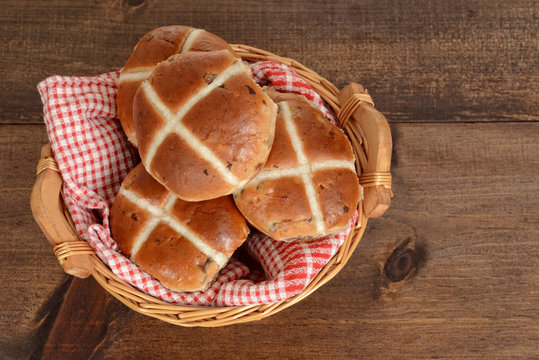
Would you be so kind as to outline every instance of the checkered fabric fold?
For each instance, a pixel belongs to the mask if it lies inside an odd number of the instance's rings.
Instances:
[[[171,303],[202,306],[226,306],[270,303],[280,301],[300,293],[337,251],[353,227],[357,218],[355,214],[347,229],[338,235],[329,236],[313,243],[303,243],[296,241],[290,243],[278,242],[255,231],[249,236],[246,246],[253,257],[261,263],[264,274],[249,268],[233,257],[206,291],[189,293],[172,292],[120,253],[109,229],[109,214],[110,208],[124,178],[139,161],[138,153],[128,142],[116,117],[116,103],[118,71],[91,77],[74,77],[52,76],[39,83],[38,87],[44,107],[44,118],[53,152],[64,182],[63,189],[66,203],[80,237],[89,242],[99,257],[117,276],[145,293]],[[260,84],[268,84],[277,90],[302,94],[332,121],[331,113],[325,108],[319,95],[289,67],[277,62],[261,62],[250,64],[254,79]]]

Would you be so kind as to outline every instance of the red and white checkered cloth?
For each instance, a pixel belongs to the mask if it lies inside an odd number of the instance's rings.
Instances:
[[[180,293],[171,291],[120,253],[115,242],[111,237],[109,227],[109,210],[124,178],[139,161],[137,151],[128,142],[116,117],[116,98],[119,73],[113,72],[93,77],[70,77],[52,76],[41,82],[38,87],[44,107],[44,117],[52,149],[64,182],[64,193],[67,205],[79,235],[90,243],[100,258],[117,276],[146,293],[168,302],[186,305],[211,306],[226,306],[270,303],[280,301],[300,293],[337,251],[357,220],[356,212],[347,230],[335,236],[329,236],[318,241],[310,243],[293,242],[287,243],[275,241],[257,232],[250,235],[247,241],[247,249],[261,264],[265,274],[251,270],[233,257],[206,292]],[[266,84],[282,92],[292,92],[302,94],[325,114],[330,120],[334,121],[329,111],[325,108],[319,95],[288,66],[275,62],[258,62],[250,65],[255,81]]]

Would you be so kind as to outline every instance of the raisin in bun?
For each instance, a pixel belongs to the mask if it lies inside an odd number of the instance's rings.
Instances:
[[[360,187],[355,168],[354,157],[351,144],[341,129],[329,122],[318,109],[309,104],[303,96],[292,94],[283,94],[267,91],[279,106],[273,148],[263,170],[241,190],[233,194],[236,204],[249,223],[265,234],[276,240],[290,241],[299,238],[306,240],[312,240],[325,235],[339,232],[347,226],[358,204],[360,196]]]
[[[249,67],[227,50],[206,52],[188,52],[172,56],[158,65],[148,80],[143,81],[134,97],[134,117],[139,153],[146,169],[156,180],[181,199],[188,201],[199,201],[220,197],[237,191],[256,175],[267,160],[273,141],[277,106],[252,79]]]
[[[120,74],[118,92],[118,114],[120,122],[128,139],[133,145],[137,146],[135,130],[133,119],[133,98],[141,82],[148,78],[157,64],[175,54],[190,51],[208,51],[224,49],[233,51],[226,41],[215,35],[204,30],[185,26],[166,26],[152,30],[141,38]]]
[[[178,199],[152,178],[140,163],[128,175],[125,179],[111,209],[110,218],[111,232],[121,251],[144,270],[153,276],[169,289],[177,291],[201,291],[206,289],[220,269],[224,267],[233,253],[246,239],[249,231],[245,221],[234,205],[230,196],[202,202],[186,202]]]

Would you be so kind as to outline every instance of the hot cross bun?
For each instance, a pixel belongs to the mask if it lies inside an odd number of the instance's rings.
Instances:
[[[241,212],[252,225],[265,234],[277,240],[292,240],[301,237],[305,240],[313,240],[327,234],[339,232],[348,225],[349,221],[358,205],[360,194],[360,187],[355,168],[354,157],[350,142],[341,129],[330,123],[319,110],[309,104],[305,98],[300,95],[272,93],[268,92],[279,105],[273,149],[262,171],[241,190],[234,194],[235,202]]]
[[[215,35],[204,30],[185,26],[166,26],[152,30],[141,38],[120,74],[118,92],[118,114],[120,122],[130,142],[136,147],[137,143],[133,117],[133,98],[141,82],[148,78],[157,64],[175,54],[190,51],[208,51],[225,49],[233,51],[226,41]]]
[[[145,170],[141,163],[126,176],[110,211],[110,224],[111,232],[121,251],[144,270],[162,282],[169,289],[179,291],[204,291],[220,269],[224,267],[235,250],[246,240],[249,230],[244,219],[236,208],[230,196],[199,202],[185,202],[173,195],[151,177]]]
[[[277,106],[252,79],[249,67],[227,50],[206,52],[190,52],[174,55],[159,64],[148,79],[142,82],[134,98],[134,117],[139,153],[146,169],[156,180],[181,199],[188,201],[200,201],[224,196],[240,189],[262,168],[268,157],[273,141]]]

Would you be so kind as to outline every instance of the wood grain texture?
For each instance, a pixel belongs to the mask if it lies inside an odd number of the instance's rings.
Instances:
[[[242,43],[268,50],[280,55],[294,58],[317,71],[341,88],[351,81],[361,82],[372,93],[378,109],[392,121],[537,121],[539,117],[539,79],[538,2],[533,0],[428,1],[424,0],[402,1],[311,1],[257,1],[239,0],[216,1],[98,0],[90,3],[56,0],[52,2],[4,1],[0,15],[0,96],[4,100],[0,106],[0,123],[41,123],[41,105],[35,86],[39,81],[52,74],[71,75],[90,75],[116,70],[122,67],[139,38],[153,28],[164,25],[181,24],[204,28],[217,34],[232,43]]]
[[[60,308],[51,330],[43,347],[36,347],[31,357],[45,359],[90,359],[100,350],[103,340],[107,337],[108,329],[121,318],[121,322],[127,321],[132,315],[124,306],[110,295],[105,293],[104,289],[93,279],[84,279],[74,278],[65,296],[65,299]]]
[[[53,350],[66,352],[78,350],[81,358],[114,359],[150,358],[269,359],[386,359],[391,358],[420,359],[539,359],[539,212],[538,208],[539,148],[537,123],[488,123],[466,124],[444,123],[416,124],[398,123],[391,126],[394,139],[393,171],[395,196],[392,206],[382,218],[372,219],[362,240],[347,266],[331,281],[306,299],[284,311],[259,322],[214,329],[176,327],[134,312],[112,299],[90,279],[67,283],[47,241],[33,222],[27,205],[33,170],[38,158],[40,146],[45,140],[44,126],[38,125],[0,126],[1,169],[11,171],[12,176],[0,178],[0,187],[5,201],[0,222],[3,231],[0,276],[5,288],[0,303],[0,357],[9,359],[50,354]],[[390,281],[386,264],[396,248],[406,243],[390,262],[403,271],[402,281]],[[76,299],[84,302],[81,308],[75,307]],[[82,340],[76,334],[88,334]]]
[[[32,349],[49,330],[57,313],[58,307],[62,302],[69,280],[54,256],[50,244],[45,239],[31,215],[29,200],[31,188],[35,179],[35,172],[41,146],[48,141],[44,127],[40,125],[1,125],[0,131],[0,194],[3,205],[0,209],[0,281],[2,285],[2,292],[0,298],[0,359],[17,359],[26,357]]]

